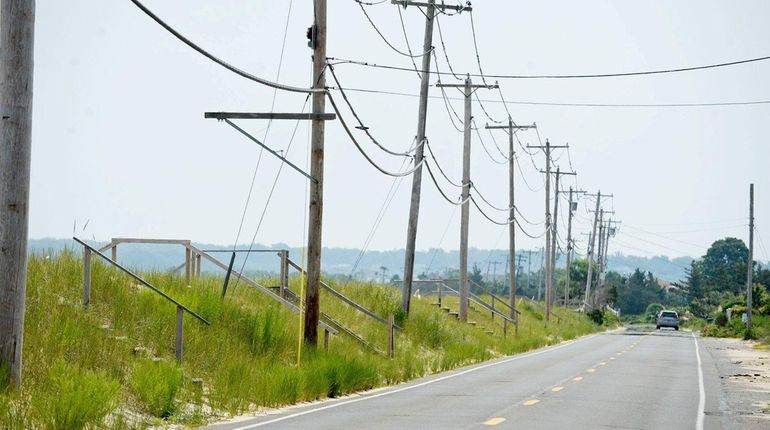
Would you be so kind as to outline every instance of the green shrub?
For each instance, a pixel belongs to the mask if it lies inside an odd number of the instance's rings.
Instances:
[[[645,314],[646,322],[652,323],[656,323],[658,315],[661,311],[665,309],[662,304],[655,303],[651,303],[646,307]]]
[[[176,397],[182,385],[183,376],[181,368],[174,363],[162,361],[142,360],[134,365],[130,383],[132,389],[137,398],[144,404],[148,412],[159,418],[166,418],[172,415],[177,410]]]
[[[598,325],[602,325],[604,321],[604,312],[599,309],[595,309],[587,313],[587,315],[594,323]]]
[[[57,363],[49,370],[47,383],[44,389],[32,399],[34,409],[38,420],[44,428],[55,430],[68,430],[99,426],[107,415],[113,411],[117,406],[119,383],[102,372],[95,372],[64,363]]]

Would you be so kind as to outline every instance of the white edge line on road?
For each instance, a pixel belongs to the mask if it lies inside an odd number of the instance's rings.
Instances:
[[[695,428],[697,430],[703,430],[704,423],[705,405],[705,394],[703,374],[702,367],[702,363],[698,345],[697,338],[693,331],[692,335],[693,337],[698,367],[699,398],[698,410]]]
[[[433,379],[413,385],[409,385],[404,387],[367,396],[353,399],[336,403],[280,417],[270,420],[239,427],[232,430],[247,430],[310,414],[350,404],[364,401],[386,396],[422,387],[484,369],[491,367],[534,356],[557,350],[580,341],[584,341],[597,336],[601,333],[574,340],[562,344],[526,354],[514,356],[506,359],[476,366],[466,370]]]

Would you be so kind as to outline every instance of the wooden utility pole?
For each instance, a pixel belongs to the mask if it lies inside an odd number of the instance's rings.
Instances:
[[[573,203],[573,188],[570,186],[569,193],[568,220],[568,225],[566,251],[565,281],[564,304],[565,308],[569,306],[569,295],[571,283],[571,268],[573,247],[572,238],[572,220],[574,212]]]
[[[551,237],[553,233],[553,228],[550,209],[550,187],[551,165],[551,150],[557,148],[566,148],[569,146],[552,146],[547,138],[544,146],[526,146],[529,148],[537,148],[545,150],[546,160],[546,167],[544,172],[546,176],[545,193],[545,275],[545,320],[550,321],[552,289],[552,278],[551,274],[553,263],[551,256]]]
[[[479,88],[495,89],[498,85],[474,85],[468,75],[463,84],[443,84],[439,82],[436,86],[442,88],[461,88],[464,96],[464,122],[463,145],[463,174],[462,183],[460,241],[460,284],[459,288],[460,296],[460,303],[458,316],[461,321],[467,321],[467,308],[470,295],[470,290],[468,278],[468,246],[469,224],[470,192],[471,185],[470,172],[471,139],[472,125],[472,96],[474,91]]]
[[[412,186],[405,252],[405,258],[402,297],[402,308],[405,313],[409,312],[413,278],[416,240],[418,223],[421,188],[422,166],[425,136],[428,96],[432,48],[433,24],[437,8],[454,10],[459,12],[472,10],[470,6],[435,4],[435,0],[427,0],[427,3],[423,3],[405,0],[391,0],[391,4],[399,5],[405,8],[410,5],[425,6],[425,24],[421,74],[420,96],[418,108],[418,118],[414,162],[417,168],[412,175]]]
[[[519,126],[514,124],[511,117],[509,116],[507,125],[495,126],[486,125],[485,129],[507,129],[509,148],[509,223],[509,254],[508,258],[509,288],[509,296],[510,318],[517,322],[516,303],[516,267],[514,264],[516,257],[515,232],[516,234],[515,211],[515,162],[514,139],[514,134],[516,130],[536,128],[536,124]]]
[[[35,0],[1,0],[0,5],[0,107],[2,118],[2,129],[0,133],[0,369],[7,374],[0,376],[0,380],[9,380],[13,386],[20,387],[22,375],[22,359],[26,282],[31,143]]]
[[[311,122],[311,147],[310,174],[315,180],[310,183],[308,230],[307,262],[307,284],[304,329],[303,335],[306,344],[313,346],[317,345],[318,331],[318,325],[320,314],[320,289],[322,234],[324,147],[325,121],[314,118]],[[315,20],[313,25],[310,29],[310,45],[313,50],[313,67],[312,88],[317,89],[325,89],[326,48],[327,30],[327,0],[314,0],[314,12]],[[323,114],[325,110],[326,94],[320,90],[312,94],[312,114]]]
[[[750,204],[749,245],[747,276],[747,330],[751,330],[752,326],[753,286],[753,253],[754,231],[754,186],[753,182],[750,186]]]
[[[599,214],[599,210],[601,199],[601,191],[598,191],[596,198],[596,208],[594,212],[594,219],[593,226],[589,242],[588,259],[587,281],[586,281],[584,305],[586,312],[589,312],[590,302],[591,287],[593,268],[593,261],[597,226]]]
[[[558,251],[558,220],[559,194],[563,192],[560,191],[560,177],[563,175],[576,175],[576,172],[561,172],[559,166],[557,166],[557,170],[555,174],[555,182],[553,222],[552,229],[553,231],[551,239],[552,244],[551,247],[551,255],[550,276],[552,288],[556,288],[555,268],[558,257],[557,249]],[[551,306],[553,305],[554,297],[553,291],[551,297]]]

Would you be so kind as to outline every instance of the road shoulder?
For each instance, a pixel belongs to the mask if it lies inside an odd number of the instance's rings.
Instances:
[[[770,429],[770,351],[753,348],[755,343],[735,339],[713,338],[704,337],[700,338],[702,350],[712,363],[713,378],[706,378],[718,381],[719,387],[719,398],[708,402],[706,410],[707,426],[709,422],[721,421],[721,426],[726,429]]]

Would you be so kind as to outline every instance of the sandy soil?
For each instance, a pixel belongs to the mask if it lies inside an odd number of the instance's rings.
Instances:
[[[706,415],[721,415],[724,429],[770,429],[770,350],[756,348],[756,343],[733,339],[701,338],[703,347],[713,360],[718,372],[721,388],[721,396],[719,411],[707,410]]]

